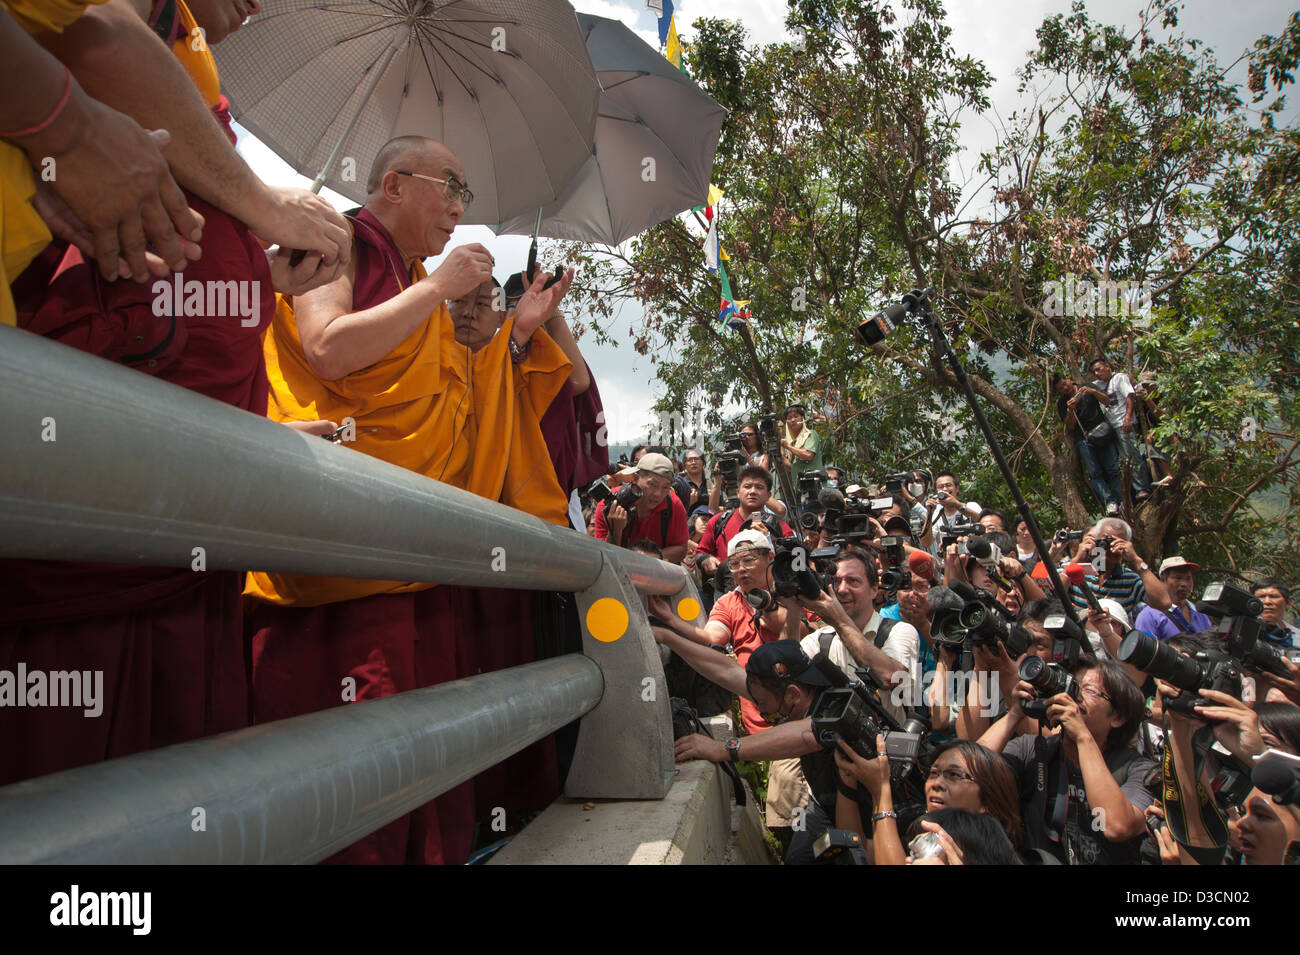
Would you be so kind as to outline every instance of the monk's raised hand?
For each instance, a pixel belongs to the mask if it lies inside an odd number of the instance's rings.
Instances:
[[[493,257],[487,248],[477,242],[453,248],[427,280],[437,285],[444,299],[450,300],[462,298],[492,279]]]
[[[538,326],[553,316],[560,302],[572,284],[576,272],[571,267],[561,279],[548,289],[545,285],[554,277],[545,273],[539,274],[520,300],[515,310],[514,334],[524,341],[531,336]]]
[[[266,251],[270,268],[273,285],[277,292],[286,295],[299,295],[331,282],[346,270],[347,266],[341,261],[337,261],[331,266],[325,265],[321,254],[317,252],[306,253],[296,265],[291,261],[296,251],[280,247],[275,247]]]
[[[182,270],[201,255],[202,217],[189,206],[184,194],[172,177],[162,152],[170,140],[166,130],[147,131],[133,119],[89,97],[73,82],[68,103],[55,122],[35,134],[13,139],[25,150],[35,169],[46,179],[68,213],[61,222],[62,237],[72,241],[97,262],[105,280],[131,276],[137,281]],[[151,244],[158,254],[147,254]]]
[[[352,244],[351,232],[346,219],[319,196],[301,188],[266,186],[264,195],[252,202],[240,203],[238,211],[231,213],[244,220],[252,232],[266,244],[319,253],[325,266],[331,268],[341,261],[345,266],[350,259]]]

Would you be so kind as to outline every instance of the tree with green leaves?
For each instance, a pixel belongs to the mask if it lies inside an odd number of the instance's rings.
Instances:
[[[1152,559],[1175,548],[1226,574],[1295,566],[1300,465],[1296,215],[1300,146],[1294,126],[1277,125],[1300,47],[1296,16],[1250,51],[1247,88],[1233,84],[1210,48],[1178,31],[1178,3],[1151,0],[1131,31],[1095,22],[1080,4],[1043,22],[1020,73],[1022,106],[1002,121],[996,147],[975,158],[963,155],[962,125],[986,121],[992,77],[978,60],[955,52],[939,0],[791,0],[788,24],[802,40],[753,48],[737,23],[698,19],[687,57],[693,76],[729,110],[713,179],[727,197],[719,210],[735,296],[750,300],[753,318],[734,331],[718,328],[719,286],[703,267],[701,228],[685,217],[662,223],[623,251],[574,248],[565,252],[583,276],[575,292],[597,334],[607,336],[619,299],[635,298],[646,317],[631,333],[638,351],[652,354],[665,392],[659,410],[707,413],[714,428],[728,399],[764,411],[801,398],[824,412],[835,459],[866,479],[901,466],[939,465],[963,474],[965,488],[987,505],[1007,496],[959,397],[955,378],[920,329],[906,325],[869,349],[854,333],[859,322],[912,287],[933,287],[944,326],[1039,518],[1082,527],[1098,511],[1056,414],[1051,373],[1085,374],[1091,356],[1105,353],[1117,369],[1155,377],[1161,419],[1149,437],[1169,454],[1173,478],[1148,501],[1129,510],[1141,552]]]

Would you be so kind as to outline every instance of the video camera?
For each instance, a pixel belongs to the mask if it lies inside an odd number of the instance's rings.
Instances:
[[[882,549],[881,559],[884,567],[880,575],[880,587],[888,593],[895,593],[899,590],[911,590],[911,569],[907,563],[904,547],[904,538],[893,534],[879,539],[878,544]]]
[[[833,749],[841,738],[863,758],[873,759],[877,757],[876,738],[883,734],[892,778],[900,781],[914,770],[927,740],[930,726],[915,713],[901,725],[882,706],[874,692],[880,686],[867,670],[857,669],[859,680],[851,682],[825,653],[818,653],[811,662],[833,685],[821,692],[810,715],[815,738],[827,749]]]
[[[939,525],[941,549],[946,549],[950,544],[958,542],[960,538],[965,537],[983,535],[985,531],[983,525],[976,523],[970,523],[949,526]]]
[[[779,415],[774,413],[759,415],[757,422],[757,430],[760,445],[770,452],[779,449],[781,439],[778,429]]]
[[[966,653],[976,644],[991,646],[1000,642],[1013,660],[1025,653],[1030,644],[1030,637],[1021,627],[1011,626],[1016,616],[999,604],[991,594],[960,581],[952,581],[947,588],[961,601],[960,610],[948,605],[940,607],[932,601],[936,608],[932,626],[932,636],[938,642]]]

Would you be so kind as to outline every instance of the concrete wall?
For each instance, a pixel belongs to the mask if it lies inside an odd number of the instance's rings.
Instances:
[[[563,798],[554,803],[490,860],[490,864],[674,865],[687,864],[765,864],[771,861],[764,848],[762,824],[748,788],[745,808],[734,807],[733,780],[713,763],[698,760],[678,765],[674,782],[663,800],[586,801]],[[706,721],[717,739],[730,735],[730,720],[725,717]]]

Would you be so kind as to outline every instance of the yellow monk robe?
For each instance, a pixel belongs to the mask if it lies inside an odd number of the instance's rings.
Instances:
[[[385,359],[335,382],[319,381],[303,354],[290,301],[281,296],[270,333],[265,337],[265,355],[271,391],[267,417],[280,421],[354,418],[357,438],[347,446],[415,472],[527,512],[558,526],[568,526],[567,497],[556,478],[539,421],[563,386],[572,366],[559,347],[541,328],[534,334],[528,360],[514,366],[507,351],[513,317],[477,355],[454,340],[454,328],[444,304]],[[434,584],[250,572],[245,594],[276,604],[306,607],[383,593],[403,593],[431,588]],[[412,280],[423,278],[426,272],[417,262]]]
[[[11,283],[53,239],[49,230],[30,204],[36,187],[32,168],[25,152],[11,144],[0,141],[0,323],[16,325],[16,312],[9,288]],[[0,0],[17,22],[31,35],[45,31],[60,32],[79,17],[89,5],[101,3],[105,0]]]

